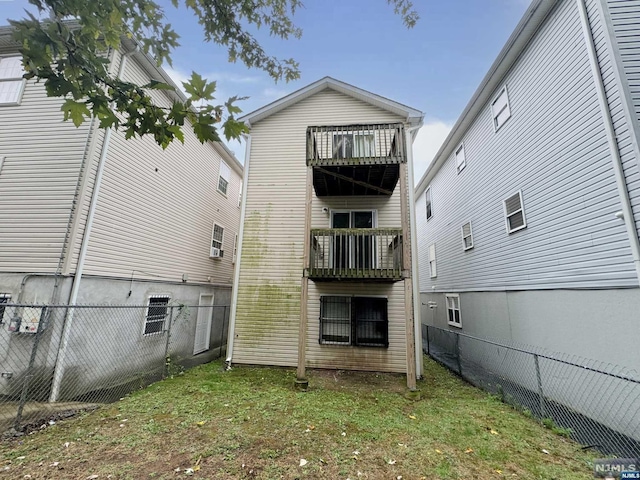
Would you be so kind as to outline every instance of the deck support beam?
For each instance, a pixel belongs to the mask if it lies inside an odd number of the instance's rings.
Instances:
[[[307,167],[306,176],[305,209],[304,235],[305,239],[303,243],[303,273],[301,279],[300,318],[298,338],[298,351],[297,374],[296,386],[297,385],[305,390],[308,383],[306,376],[306,354],[308,315],[308,285],[309,279],[307,273],[310,256],[310,248],[311,212],[313,196],[313,171],[312,167]]]

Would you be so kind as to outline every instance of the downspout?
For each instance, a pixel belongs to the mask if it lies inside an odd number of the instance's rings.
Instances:
[[[240,270],[242,255],[242,251],[247,200],[248,177],[250,160],[251,142],[251,135],[243,135],[247,142],[245,152],[242,199],[239,234],[238,239],[238,248],[232,290],[232,299],[230,313],[227,347],[227,354],[226,363],[227,369],[231,368],[234,342],[238,293]]]
[[[69,301],[69,306],[73,307],[76,303],[81,281],[90,237],[98,199],[111,136],[111,127],[106,127],[103,141],[88,213],[77,264]],[[72,328],[75,308],[68,308],[65,318],[59,351],[54,370],[54,374],[49,402],[57,402],[60,395],[60,389],[62,380],[64,373],[64,364],[68,342]],[[123,54],[117,73],[117,78],[121,78],[127,63],[128,58],[139,50],[138,46],[133,50]]]
[[[407,150],[409,194],[410,230],[411,252],[411,260],[414,319],[414,323],[416,374],[418,378],[422,378],[424,373],[423,365],[421,319],[421,304],[419,294],[418,258],[416,223],[415,200],[414,172],[413,161],[413,140],[414,134],[422,125],[422,120],[419,125],[409,128],[405,131]]]
[[[575,0],[578,6],[583,32],[595,85],[602,114],[607,138],[612,159],[613,168],[622,208],[623,217],[629,238],[632,255],[638,279],[640,282],[640,241],[636,227],[630,201],[619,151],[617,144],[613,122],[609,108],[605,89],[598,62],[597,55],[584,0]]]

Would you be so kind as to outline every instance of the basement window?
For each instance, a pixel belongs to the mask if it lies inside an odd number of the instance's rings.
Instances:
[[[165,320],[168,315],[168,305],[171,298],[167,295],[153,295],[149,297],[145,320],[144,331],[144,336],[163,333]]]
[[[0,105],[19,105],[24,90],[25,80],[23,77],[24,71],[22,65],[22,60],[20,56],[8,56],[4,57],[0,57]]]
[[[462,328],[461,320],[460,301],[459,294],[446,294],[447,316],[448,324],[455,327]]]
[[[9,314],[8,313],[6,305],[11,302],[11,295],[6,293],[0,293],[0,325],[5,323],[5,313]]]
[[[518,231],[527,227],[526,219],[523,205],[522,192],[519,191],[505,200],[504,201],[504,205],[506,225],[507,231],[509,234]]]
[[[320,301],[320,334],[319,343],[327,345],[346,345],[366,347],[388,347],[388,325],[387,298],[371,297],[321,296]]]

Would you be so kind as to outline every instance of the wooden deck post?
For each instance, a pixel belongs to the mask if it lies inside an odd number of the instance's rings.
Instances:
[[[306,354],[308,315],[308,271],[310,260],[310,245],[311,211],[313,195],[313,174],[312,167],[307,167],[306,178],[305,207],[305,212],[303,254],[303,272],[301,280],[300,315],[298,346],[297,378],[296,383],[300,388],[306,389],[308,382],[306,378]]]
[[[401,214],[402,238],[402,264],[404,280],[404,298],[406,317],[406,334],[407,387],[412,391],[416,390],[416,360],[414,324],[413,297],[413,290],[411,270],[411,250],[409,212],[409,201],[408,188],[414,188],[407,185],[407,163],[405,162],[400,164],[400,192]]]

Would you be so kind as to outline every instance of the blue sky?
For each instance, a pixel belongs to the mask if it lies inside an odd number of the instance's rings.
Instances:
[[[299,60],[302,77],[295,82],[275,84],[266,73],[228,62],[226,52],[216,45],[203,43],[201,30],[192,15],[183,9],[177,10],[170,6],[169,0],[160,0],[166,7],[167,16],[180,36],[181,46],[173,53],[173,67],[168,71],[176,81],[188,77],[193,69],[207,78],[218,80],[218,92],[220,100],[232,95],[249,96],[240,106],[246,113],[327,75],[422,110],[425,114],[425,124],[414,144],[417,181],[430,161],[528,6],[530,0],[413,0],[421,18],[414,29],[407,30],[385,0],[303,0],[305,7],[296,12],[295,21],[305,32],[300,40],[281,41],[262,33],[258,35],[269,54]],[[25,0],[0,0],[0,14],[4,18],[20,18],[24,8],[31,8]],[[230,147],[243,162],[244,146],[232,143]]]

